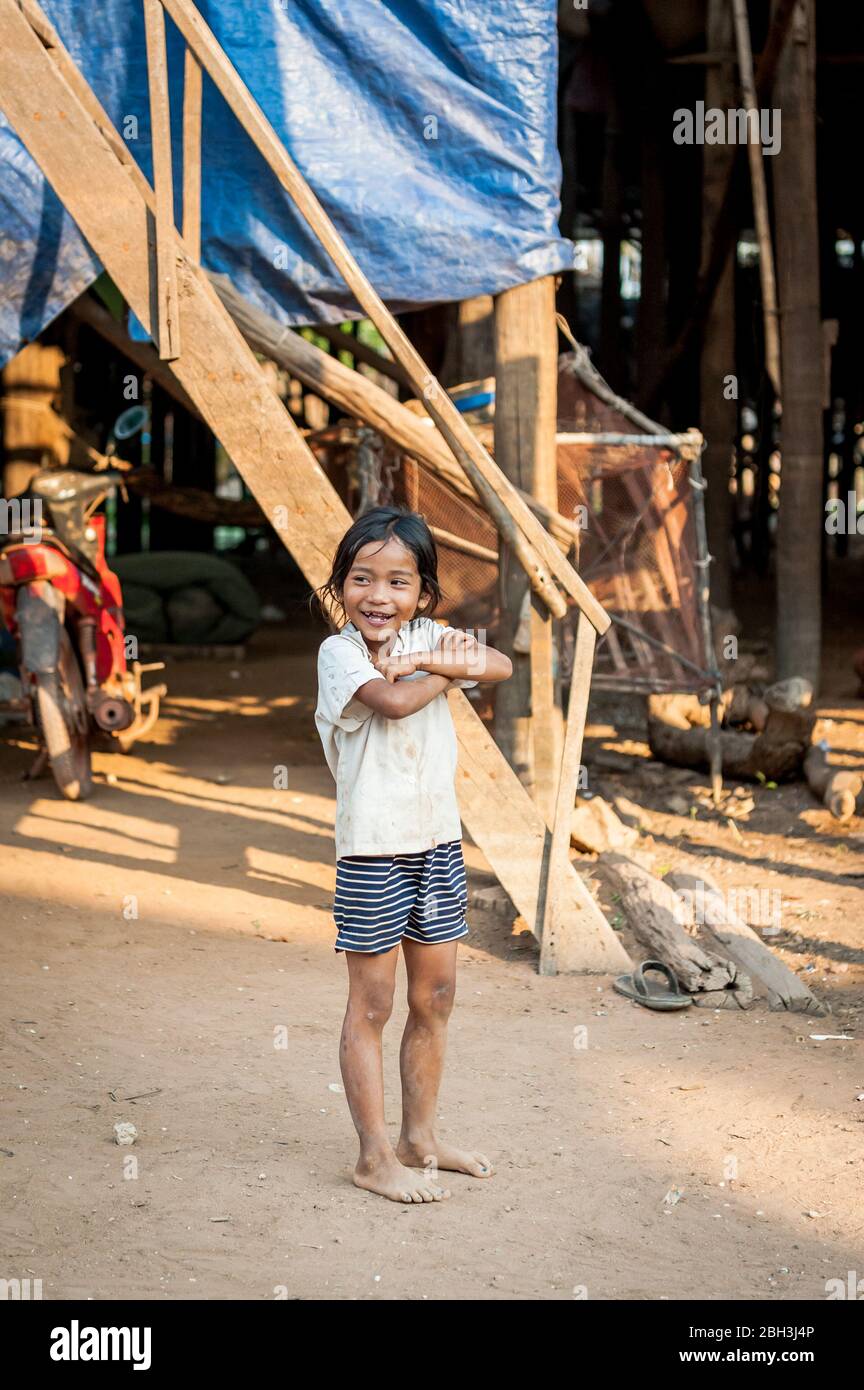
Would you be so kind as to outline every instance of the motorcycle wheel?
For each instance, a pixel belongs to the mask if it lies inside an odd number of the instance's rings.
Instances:
[[[63,628],[60,635],[60,646],[57,672],[36,675],[36,699],[39,721],[57,788],[65,798],[74,801],[87,798],[93,791],[88,731],[88,719],[84,687],[79,667],[68,633]]]

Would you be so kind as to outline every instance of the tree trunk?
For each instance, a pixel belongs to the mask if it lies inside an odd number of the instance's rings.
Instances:
[[[776,672],[778,679],[802,675],[818,690],[820,674],[821,621],[820,555],[823,524],[822,427],[823,361],[820,304],[815,131],[815,0],[800,0],[780,63],[774,98],[782,113],[782,146],[773,162],[781,318],[781,347],[784,376],[780,513],[777,540],[777,631]]]

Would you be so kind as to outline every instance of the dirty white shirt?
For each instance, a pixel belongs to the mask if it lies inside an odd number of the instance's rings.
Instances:
[[[354,855],[387,856],[400,853],[417,853],[462,837],[454,784],[457,756],[456,736],[445,692],[438,695],[422,709],[401,719],[389,719],[354,698],[356,691],[370,679],[386,679],[374,666],[361,633],[350,623],[320,646],[318,661],[318,700],[315,719],[327,761],[337,786],[336,858]],[[418,618],[400,628],[390,655],[432,650],[438,646],[444,633],[453,631],[428,618]],[[454,683],[466,688],[477,685],[477,680],[461,679]],[[399,679],[416,679],[427,673],[417,672]]]

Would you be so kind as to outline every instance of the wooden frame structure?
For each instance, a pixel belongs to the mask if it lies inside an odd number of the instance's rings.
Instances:
[[[313,588],[325,581],[333,552],[351,519],[198,263],[200,228],[200,72],[211,78],[342,274],[426,407],[459,470],[483,502],[549,613],[561,618],[572,601],[580,608],[580,659],[573,683],[552,832],[461,691],[450,696],[459,746],[459,801],[465,825],[519,911],[542,940],[541,973],[569,970],[613,971],[629,963],[625,950],[568,860],[569,821],[582,738],[596,634],[606,632],[610,620],[516,488],[500,472],[373,289],[191,0],[144,0],[156,188],[151,187],[36,0],[0,0],[0,102],[9,121],[144,326],[186,394],[221,442],[269,519],[288,518],[278,532]],[[184,131],[184,232],[174,226],[164,13],[168,12],[187,44]]]

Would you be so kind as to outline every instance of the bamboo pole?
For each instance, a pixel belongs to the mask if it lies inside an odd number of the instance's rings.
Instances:
[[[759,113],[755,87],[752,51],[746,0],[732,0],[740,83],[748,120],[747,150],[750,172],[753,207],[759,248],[759,268],[762,297],[766,368],[776,395],[780,399],[782,395],[781,382],[779,324],[776,280],[764,164],[758,135]],[[755,123],[756,135],[751,127]]]
[[[155,201],[155,242],[154,313],[157,349],[162,360],[172,360],[180,356],[179,303],[174,236],[173,184],[167,62],[164,15],[160,0],[144,0],[144,8]]]
[[[330,219],[191,0],[162,0],[164,7],[234,113],[334,263],[367,316],[372,320],[398,363],[404,368],[416,393],[440,429],[456,459],[469,478],[505,540],[512,545],[534,588],[554,616],[563,617],[568,606],[553,581],[553,576],[589,617],[598,632],[605,632],[611,620],[470,431],[471,430],[365,276]]]
[[[407,375],[401,367],[391,359],[386,357],[348,332],[337,326],[326,324],[314,326],[314,332],[325,338],[339,351],[350,353],[358,361],[370,366],[378,372],[404,386],[410,388],[411,383]]]

